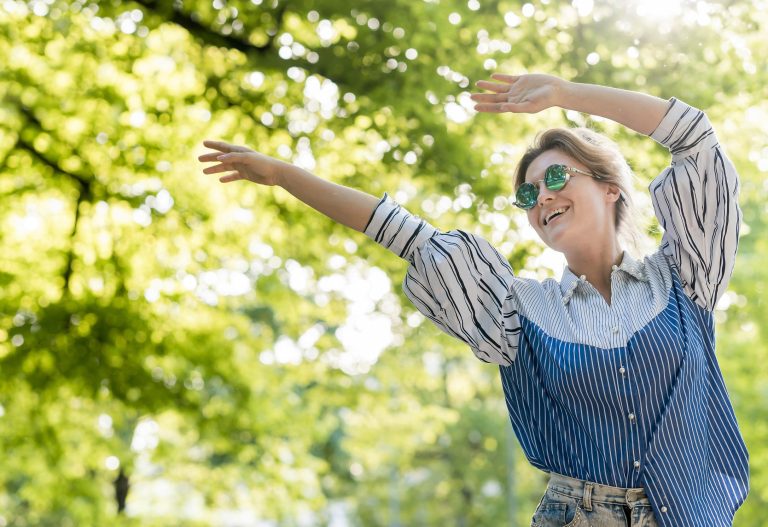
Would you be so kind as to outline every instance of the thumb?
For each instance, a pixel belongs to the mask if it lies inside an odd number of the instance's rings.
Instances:
[[[501,109],[504,112],[513,112],[517,113],[530,111],[530,103],[527,101],[523,102],[515,103],[506,103],[502,104]]]

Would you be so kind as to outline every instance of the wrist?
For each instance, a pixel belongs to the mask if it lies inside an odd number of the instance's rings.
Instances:
[[[286,189],[286,177],[285,172],[287,171],[277,171],[274,177],[274,186],[277,186]]]
[[[555,106],[565,109],[572,109],[572,105],[578,85],[576,83],[562,79],[558,79],[555,83]]]
[[[281,187],[286,190],[289,190],[288,187],[290,185],[291,181],[296,179],[295,172],[299,170],[298,168],[285,162],[282,167],[281,165],[276,172],[274,178],[274,185]]]

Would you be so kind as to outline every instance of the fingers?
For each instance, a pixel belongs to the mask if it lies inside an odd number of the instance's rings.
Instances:
[[[218,150],[221,152],[228,152],[233,151],[233,147],[236,146],[223,141],[213,140],[204,140],[203,143],[204,146]]]
[[[499,93],[507,91],[511,88],[511,85],[518,81],[522,77],[520,76],[500,74],[492,74],[491,78],[499,82],[484,81],[484,80],[476,82],[476,86],[481,88]]]
[[[219,164],[202,169],[204,174],[216,174],[227,172],[229,173],[219,178],[220,183],[226,183],[246,179],[240,172],[234,169],[233,163],[239,161],[245,161],[247,153],[252,151],[249,148],[235,145],[222,141],[212,140],[204,140],[203,145],[216,151],[212,152],[208,152],[198,157],[198,160],[202,162],[219,162]]]
[[[198,157],[198,160],[202,162],[212,162],[217,161],[219,156],[222,155],[221,152],[209,152]]]
[[[479,112],[488,113],[501,113],[505,111],[502,107],[506,104],[498,103],[483,103],[475,105],[474,109]]]
[[[507,92],[510,88],[509,84],[504,84],[496,83],[488,81],[476,81],[476,86],[482,89],[493,91],[499,93]]]
[[[219,182],[226,183],[243,179],[245,178],[238,172],[233,173],[219,178]]]
[[[251,151],[247,149],[240,151],[235,151],[230,148],[225,150],[221,150],[217,152],[209,152],[198,157],[198,160],[202,162],[216,162],[214,161],[228,162],[245,161],[247,157],[246,154]]]
[[[222,153],[230,152],[232,146],[227,143],[220,141],[205,140],[203,143],[204,146],[217,150],[216,152],[208,152],[204,154],[199,156],[198,159],[201,162],[213,162],[218,160],[218,156],[222,155]]]
[[[220,163],[220,164],[203,169],[203,173],[208,174],[216,174],[224,172],[230,173],[219,178],[219,181],[223,183],[240,180],[245,178],[238,170],[233,172],[233,168],[231,165],[224,163]]]
[[[245,152],[233,152],[229,153],[223,154],[218,154],[216,159],[221,162],[226,163],[244,162],[248,161],[250,156]]]
[[[501,74],[496,73],[491,75],[491,78],[510,84],[511,84],[517,81],[520,77],[520,76]]]
[[[505,102],[507,101],[508,93],[496,94],[489,94],[471,94],[470,97],[473,101],[480,103],[492,103]]]
[[[203,173],[208,174],[214,174],[224,172],[233,171],[233,166],[223,163],[213,166],[207,167],[203,169]]]
[[[516,113],[533,113],[530,103],[526,101],[521,103],[510,103],[506,102],[500,103],[483,103],[475,105],[474,109],[479,112],[486,113],[503,113],[507,112]]]
[[[205,162],[216,161],[219,155],[233,153],[246,153],[252,151],[248,148],[243,146],[234,145],[223,141],[211,140],[204,140],[203,145],[218,151],[219,152],[209,152],[198,157],[198,161]]]
[[[233,144],[222,141],[214,140],[204,140],[203,144],[207,147],[216,149],[222,152],[246,152],[251,150],[247,147]]]

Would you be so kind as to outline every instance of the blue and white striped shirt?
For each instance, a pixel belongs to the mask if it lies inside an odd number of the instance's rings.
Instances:
[[[736,253],[741,214],[738,203],[739,176],[721,148],[705,114],[673,98],[665,116],[651,137],[670,149],[673,162],[649,185],[655,212],[665,232],[659,249],[639,262],[625,251],[621,265],[612,268],[610,306],[592,285],[566,268],[560,281],[549,279],[541,281],[516,277],[507,260],[484,239],[460,230],[440,232],[384,195],[365,229],[366,235],[411,263],[402,288],[413,304],[442,330],[468,344],[479,360],[499,364],[505,398],[514,430],[529,461],[540,469],[612,486],[645,488],[660,526],[728,526],[748,493],[748,457],[715,355],[713,309],[731,277]]]

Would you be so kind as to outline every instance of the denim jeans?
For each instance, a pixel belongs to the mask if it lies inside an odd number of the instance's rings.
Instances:
[[[608,486],[572,478],[551,472],[547,489],[532,519],[531,527],[658,527],[649,501],[642,488],[621,488]]]

